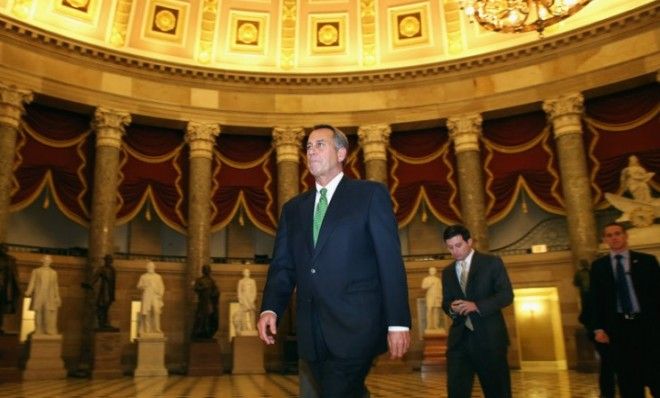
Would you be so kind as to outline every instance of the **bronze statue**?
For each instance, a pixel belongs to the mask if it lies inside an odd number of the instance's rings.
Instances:
[[[198,297],[198,301],[192,333],[192,339],[212,339],[218,329],[219,323],[219,299],[220,293],[215,282],[210,276],[211,270],[211,266],[207,264],[202,267],[202,276],[195,280],[193,288]]]
[[[4,314],[14,314],[17,310],[20,296],[20,292],[16,267],[16,261],[14,257],[8,254],[8,249],[5,243],[0,245],[0,334],[4,333],[3,328],[3,322]]]
[[[94,289],[95,297],[96,311],[98,322],[98,328],[105,330],[117,330],[109,323],[108,312],[110,307],[115,300],[115,270],[113,266],[113,258],[111,254],[104,257],[104,266],[97,268],[94,272],[91,279],[88,283],[84,283],[83,287],[90,289]]]

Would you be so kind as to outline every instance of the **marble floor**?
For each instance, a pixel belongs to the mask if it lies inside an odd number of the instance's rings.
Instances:
[[[0,397],[23,397],[28,398],[49,397],[196,397],[241,398],[280,397],[298,397],[298,389],[297,376],[293,375],[265,374],[267,375],[225,375],[217,377],[190,377],[180,376],[135,378],[127,377],[109,380],[66,379],[53,381],[34,381],[19,383],[0,383]],[[520,398],[598,398],[597,375],[593,373],[581,373],[570,371],[533,372],[512,371],[513,396]],[[423,373],[415,372],[407,374],[371,374],[368,378],[367,383],[373,398],[381,397],[406,398],[446,397],[444,372],[431,372]],[[473,397],[483,397],[477,386]]]

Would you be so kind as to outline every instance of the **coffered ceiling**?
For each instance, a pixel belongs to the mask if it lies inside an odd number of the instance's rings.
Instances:
[[[301,73],[328,73],[379,70],[438,63],[493,52],[541,40],[537,33],[511,34],[490,32],[469,21],[460,8],[458,0],[417,1],[413,0],[225,0],[0,0],[0,14],[64,37],[115,51],[171,63],[226,70],[292,74]],[[653,2],[653,0],[593,0],[587,7],[570,18],[547,29],[544,34],[549,37],[586,26]]]

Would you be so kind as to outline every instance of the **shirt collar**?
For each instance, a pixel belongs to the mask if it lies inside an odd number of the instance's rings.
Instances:
[[[335,192],[340,182],[345,173],[341,172],[335,176],[326,186],[322,186],[316,182],[316,192],[317,192],[316,196],[318,201],[320,189],[325,188],[327,189],[326,196],[328,203],[330,203],[331,199]]]

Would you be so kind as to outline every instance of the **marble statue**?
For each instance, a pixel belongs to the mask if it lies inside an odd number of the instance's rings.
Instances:
[[[422,281],[422,289],[426,290],[425,300],[426,306],[426,330],[436,330],[440,329],[441,303],[441,294],[442,286],[440,278],[437,275],[437,269],[431,266],[428,270],[428,274]]]
[[[624,196],[611,193],[605,193],[606,200],[615,207],[624,213],[615,221],[620,222],[630,221],[634,227],[647,227],[653,224],[655,218],[660,217],[660,199],[652,198],[650,182],[655,173],[646,171],[635,155],[629,157],[628,166],[623,169],[621,173],[621,186],[632,195],[632,199]]]
[[[8,254],[7,244],[0,244],[0,334],[4,334],[3,327],[3,322],[4,314],[12,314],[16,313],[20,297],[20,293],[16,265],[16,261],[14,257]]]
[[[163,305],[163,297],[165,288],[162,277],[155,272],[155,265],[152,261],[148,261],[146,266],[147,272],[141,275],[138,283],[137,288],[142,291],[141,312],[140,310],[140,335],[147,334],[162,334],[160,323],[160,317]]]
[[[219,301],[220,293],[215,282],[211,276],[211,269],[210,265],[206,264],[202,268],[202,276],[196,279],[194,283],[193,288],[197,295],[198,301],[192,333],[192,339],[209,339],[213,338],[219,327]]]
[[[256,335],[256,327],[255,323],[256,311],[257,286],[255,280],[250,277],[250,270],[246,268],[243,271],[243,278],[238,281],[237,288],[237,295],[239,303],[239,308],[232,319],[237,335]]]
[[[25,297],[32,297],[30,309],[35,312],[35,335],[40,335],[44,334],[53,335],[58,335],[57,324],[57,316],[61,301],[59,290],[57,272],[51,268],[52,258],[49,254],[42,257],[42,265],[32,271],[28,287],[25,293]]]

